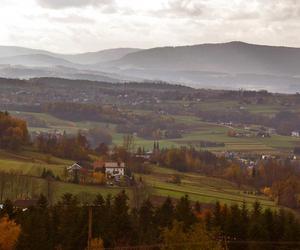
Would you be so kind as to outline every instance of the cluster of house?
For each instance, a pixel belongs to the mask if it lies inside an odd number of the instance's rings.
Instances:
[[[125,176],[125,169],[126,167],[124,162],[107,162],[97,161],[93,163],[93,167],[94,168],[90,169],[80,166],[77,162],[72,165],[66,168],[67,172],[71,179],[72,179],[90,176],[94,173],[103,173],[107,179],[112,179],[119,180],[121,176]]]
[[[249,155],[237,152],[231,152],[227,151],[218,154],[219,156],[223,156],[227,159],[233,160],[239,163],[241,167],[249,169],[252,169],[256,167],[260,161],[277,160],[283,159],[278,155],[263,154],[253,155]],[[296,155],[294,154],[290,154],[287,158],[293,161],[298,161],[298,159]]]

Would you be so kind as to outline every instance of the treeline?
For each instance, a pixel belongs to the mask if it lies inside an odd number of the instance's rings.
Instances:
[[[16,150],[20,149],[21,146],[27,144],[29,140],[28,132],[26,122],[20,119],[13,117],[7,112],[0,112],[0,148],[5,149]]]
[[[89,145],[87,140],[85,136],[80,133],[77,134],[77,136],[68,136],[65,132],[63,135],[59,135],[47,133],[43,134],[43,133],[36,137],[34,143],[36,148],[41,152],[51,154],[56,157],[65,158],[77,161],[89,161]]]
[[[119,123],[123,122],[124,118],[121,112],[118,111],[118,109],[111,106],[101,106],[92,104],[70,103],[49,103],[41,106],[41,111],[55,116],[62,119],[73,121],[96,121],[100,122]]]
[[[183,172],[191,171],[194,172],[198,172],[209,175],[217,175],[224,169],[230,164],[226,159],[222,157],[218,157],[214,154],[208,151],[199,151],[192,147],[182,147],[180,148],[163,149],[154,155],[154,160],[156,161],[161,165]]]
[[[294,162],[288,159],[278,159],[260,160],[257,165],[249,168],[238,161],[234,159],[227,159],[223,156],[219,156],[207,151],[199,151],[193,148],[182,147],[180,148],[164,149],[159,151],[154,154],[151,160],[158,163],[162,166],[174,169],[178,171],[185,172],[191,171],[200,173],[209,176],[226,179],[235,183],[240,187],[244,185],[251,186],[259,193],[263,193],[275,201],[280,205],[292,208],[300,208],[300,202],[298,196],[300,192],[300,177],[299,166]]]
[[[146,114],[142,115],[132,115],[128,118],[126,122],[121,124],[117,124],[116,131],[120,133],[130,134],[134,134],[145,139],[168,139],[181,138],[184,130],[188,127],[186,125],[176,122],[175,119],[169,116],[165,116],[154,114]]]
[[[8,216],[10,220],[21,226],[21,231],[15,244],[15,249],[30,250],[50,250],[54,249],[75,250],[87,249],[89,208],[92,207],[92,245],[97,249],[138,246],[156,246],[160,249],[211,249],[220,250],[229,245],[229,249],[276,249],[284,243],[289,244],[300,240],[300,226],[299,222],[292,213],[282,210],[276,211],[269,209],[263,209],[259,203],[255,202],[250,210],[245,204],[228,206],[217,203],[211,208],[202,209],[199,203],[192,204],[187,195],[175,202],[168,198],[160,205],[156,206],[149,200],[144,201],[139,208],[130,209],[126,192],[122,192],[114,197],[98,195],[91,206],[81,206],[76,197],[70,194],[65,194],[57,204],[49,207],[47,199],[41,195],[36,206],[32,207],[25,211],[14,208],[12,203],[8,200],[4,203],[4,207],[0,212],[0,217]],[[290,245],[294,250],[295,245]]]

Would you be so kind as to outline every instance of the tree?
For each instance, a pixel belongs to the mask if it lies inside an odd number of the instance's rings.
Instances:
[[[5,216],[0,219],[0,249],[5,250],[9,250],[14,249],[16,243],[20,234],[21,230],[21,229],[20,225],[18,225],[12,220]]]
[[[149,244],[153,243],[157,237],[155,228],[156,226],[154,223],[154,208],[152,204],[148,198],[142,205],[139,211],[139,237],[140,243],[144,243]]]
[[[174,219],[174,206],[170,197],[167,197],[163,204],[162,203],[161,207],[157,208],[156,213],[156,220],[159,226],[162,228],[171,226]]]
[[[111,225],[112,231],[111,240],[117,245],[115,246],[122,245],[127,245],[128,243],[128,237],[130,234],[131,226],[129,212],[128,200],[128,196],[126,195],[125,191],[122,191],[122,192],[115,196],[114,200],[113,201],[111,217]]]
[[[192,213],[191,204],[188,195],[186,195],[180,199],[176,206],[175,211],[175,219],[180,222],[183,222],[183,224],[186,229],[188,228],[196,222],[196,218],[193,212]]]
[[[91,249],[94,250],[104,250],[103,240],[100,238],[95,238],[91,240]]]
[[[125,150],[132,153],[133,151],[134,153],[135,145],[134,136],[130,134],[126,135],[124,135],[123,140],[123,146]]]
[[[177,222],[175,220],[171,229],[166,228],[162,233],[162,236],[164,245],[163,250],[175,250],[179,249],[192,250],[196,250],[201,249],[206,250],[219,250],[223,249],[221,243],[216,238],[216,234],[212,232],[208,232],[203,224],[199,223],[196,224],[190,229],[186,232],[184,229],[183,223]]]
[[[107,144],[103,143],[101,143],[96,147],[95,152],[101,156],[105,156],[104,157],[108,156],[109,150],[109,146],[108,148]]]

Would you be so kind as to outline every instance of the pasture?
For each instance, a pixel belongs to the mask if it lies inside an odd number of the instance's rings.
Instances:
[[[263,207],[276,208],[276,204],[267,197],[260,195],[254,195],[251,188],[244,186],[239,188],[234,183],[225,180],[201,175],[194,173],[180,173],[176,171],[155,166],[151,175],[139,175],[153,188],[153,194],[157,196],[170,197],[178,199],[184,195],[188,195],[193,201],[198,201],[202,203],[214,203],[217,201],[230,205],[236,203],[241,205],[244,200],[249,207],[256,201],[259,201]],[[181,176],[181,183],[179,184],[170,183],[170,176],[175,174]]]
[[[160,144],[161,148],[165,148],[185,146],[193,146],[199,149],[217,152],[224,151],[230,151],[249,152],[261,154],[265,154],[269,153],[272,154],[287,153],[293,150],[294,146],[300,144],[300,139],[295,137],[272,134],[270,138],[252,137],[229,137],[227,134],[230,128],[227,126],[214,123],[205,122],[194,116],[187,115],[183,116],[173,116],[175,122],[187,124],[189,128],[183,135],[181,138],[173,139],[161,139]],[[30,131],[52,131],[57,130],[62,132],[65,131],[68,133],[75,133],[96,127],[101,127],[107,129],[111,133],[113,140],[113,144],[118,145],[122,145],[124,135],[116,132],[114,124],[110,124],[98,122],[92,122],[88,121],[82,122],[72,122],[56,118],[51,115],[42,113],[20,112],[13,111],[10,113],[19,115],[28,114],[36,117],[46,122],[48,128],[29,127]],[[152,149],[154,141],[135,136],[135,147],[143,147],[148,150]],[[197,146],[201,141],[206,141],[220,143],[225,143],[224,147],[205,147],[205,148]],[[269,112],[271,108],[272,107],[277,110],[277,108],[272,106],[270,107],[263,107],[255,106],[255,112]],[[236,128],[234,129],[240,132],[248,132],[241,128]],[[234,104],[230,102],[224,106],[227,107]],[[208,103],[207,106],[211,105],[215,109],[215,105]],[[138,113],[142,111],[133,111]],[[221,105],[222,103],[217,104]]]

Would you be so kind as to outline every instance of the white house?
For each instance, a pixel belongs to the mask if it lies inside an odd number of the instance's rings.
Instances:
[[[291,134],[291,136],[296,137],[300,137],[300,131],[292,131]]]
[[[124,176],[125,174],[125,164],[123,161],[122,163],[116,162],[105,162],[104,164],[105,174],[108,176],[114,177],[117,176]]]
[[[67,167],[67,170],[70,172],[78,171],[82,168],[79,164],[75,163],[71,166]]]

